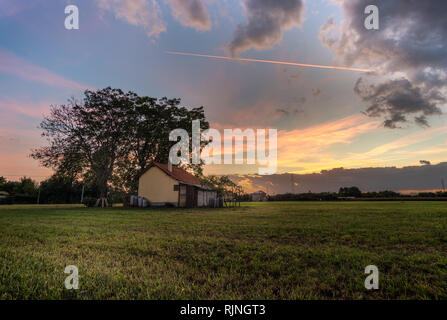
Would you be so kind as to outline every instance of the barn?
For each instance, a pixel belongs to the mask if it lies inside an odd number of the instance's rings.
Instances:
[[[260,190],[251,194],[251,200],[254,201],[258,201],[256,202],[263,201],[267,201],[267,195],[264,191]]]
[[[217,191],[202,186],[198,178],[184,170],[176,166],[158,163],[154,163],[149,167],[140,175],[139,179],[138,196],[148,199],[152,206],[157,206],[172,205],[178,207],[218,207]]]

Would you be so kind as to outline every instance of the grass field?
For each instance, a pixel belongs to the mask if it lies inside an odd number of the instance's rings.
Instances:
[[[447,299],[447,202],[292,202],[272,203],[246,203],[236,209],[129,209],[119,208],[99,209],[74,206],[0,206],[0,299],[9,299]],[[380,272],[380,290],[369,291],[364,288],[365,266],[375,264]],[[64,270],[67,265],[76,265],[79,269],[79,290],[64,289]]]

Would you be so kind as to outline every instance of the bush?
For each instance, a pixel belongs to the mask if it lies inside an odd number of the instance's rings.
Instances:
[[[5,198],[0,198],[0,205],[5,204],[13,204],[13,198],[11,197],[7,197]]]
[[[98,198],[90,197],[85,197],[83,200],[83,204],[87,207],[94,207],[96,203],[97,199]]]
[[[36,204],[37,202],[37,197],[30,196],[18,194],[19,195],[14,195],[12,198],[12,203],[15,204]]]

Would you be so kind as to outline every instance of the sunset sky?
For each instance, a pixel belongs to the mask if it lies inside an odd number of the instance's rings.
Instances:
[[[338,167],[353,168],[419,165],[420,160],[427,160],[433,164],[446,161],[447,149],[446,95],[447,43],[447,1],[409,1],[249,0],[53,0],[1,0],[0,5],[0,175],[13,180],[25,175],[39,181],[52,174],[29,157],[30,149],[45,144],[37,127],[51,104],[63,104],[71,97],[82,98],[83,90],[110,86],[155,97],[180,97],[185,106],[203,106],[211,126],[219,130],[227,128],[276,128],[278,132],[278,173],[310,173]],[[375,73],[347,70],[338,70],[247,61],[243,62],[194,56],[172,55],[166,51],[355,68],[374,69]],[[224,165],[208,167],[205,172],[217,174],[246,174],[258,172],[255,166]],[[364,8],[369,4],[376,4],[380,10],[380,30],[364,29]],[[66,30],[64,8],[68,3],[79,7],[80,30]]]

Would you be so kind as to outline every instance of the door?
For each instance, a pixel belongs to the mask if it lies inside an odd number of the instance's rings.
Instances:
[[[195,187],[193,186],[187,185],[186,188],[186,207],[190,208],[195,207],[196,207],[197,201],[197,191]]]
[[[187,205],[187,186],[185,185],[180,185],[179,194],[179,207],[186,207]]]

